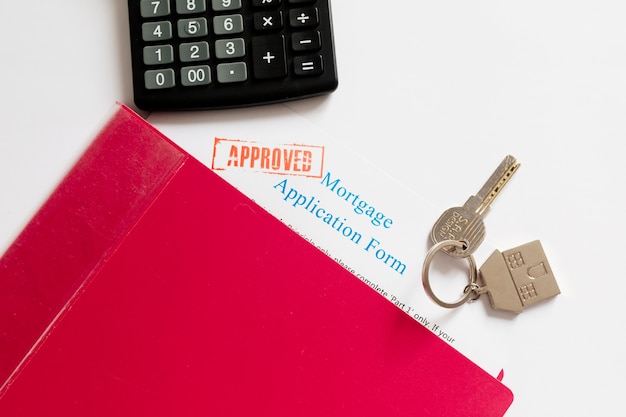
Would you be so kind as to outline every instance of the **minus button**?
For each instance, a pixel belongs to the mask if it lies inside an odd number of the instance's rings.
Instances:
[[[298,32],[293,34],[291,40],[291,46],[293,51],[298,52],[315,51],[321,49],[321,36],[319,31],[308,31],[306,32]]]

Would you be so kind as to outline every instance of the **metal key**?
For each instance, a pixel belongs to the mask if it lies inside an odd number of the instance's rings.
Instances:
[[[436,244],[445,240],[456,240],[464,243],[464,247],[449,246],[443,249],[448,254],[457,258],[463,258],[472,254],[482,242],[485,236],[485,229],[483,218],[491,204],[516,171],[520,165],[513,156],[507,155],[476,195],[470,197],[462,207],[456,207],[446,210],[436,222],[431,232],[431,240]]]
[[[487,292],[493,308],[520,313],[525,307],[560,294],[559,288],[540,242],[536,240],[504,252],[494,251],[479,270],[479,281],[483,285],[473,289],[475,296]]]

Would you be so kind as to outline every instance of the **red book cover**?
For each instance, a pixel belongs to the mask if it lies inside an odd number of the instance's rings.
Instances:
[[[173,143],[125,106],[120,105],[90,146],[0,260],[0,415],[5,416],[250,416],[408,416],[431,417],[503,416],[513,400],[512,393],[502,384],[348,272]]]

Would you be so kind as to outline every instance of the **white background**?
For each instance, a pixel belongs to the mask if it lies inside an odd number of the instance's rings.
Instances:
[[[495,203],[486,220],[489,243],[503,250],[537,238],[541,239],[563,294],[514,318],[488,313],[466,325],[493,328],[492,337],[504,345],[505,382],[517,396],[506,417],[624,415],[626,407],[623,397],[626,344],[622,335],[626,286],[623,269],[624,205],[623,153],[626,148],[626,4],[620,0],[531,0],[521,1],[471,0],[383,2],[334,0],[333,7],[340,86],[331,96],[292,103],[288,106],[442,209],[460,204],[481,185],[505,154],[514,154],[523,165]],[[59,0],[52,2],[0,1],[0,101],[0,249],[7,247],[89,142],[116,100],[132,104],[126,2],[121,0]],[[198,129],[209,129],[211,119],[225,112],[206,112],[206,121],[197,123]]]

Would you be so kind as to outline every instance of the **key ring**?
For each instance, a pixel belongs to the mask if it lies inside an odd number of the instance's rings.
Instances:
[[[449,303],[442,300],[435,295],[430,284],[429,272],[430,266],[435,255],[444,248],[452,246],[459,248],[464,248],[465,244],[463,242],[455,240],[445,240],[435,244],[429,249],[423,265],[422,276],[423,285],[426,292],[431,299],[441,306],[447,308],[455,308],[477,297],[476,292],[479,288],[477,281],[478,276],[476,263],[473,255],[467,256],[469,267],[469,284],[465,287],[463,296],[455,302]]]

